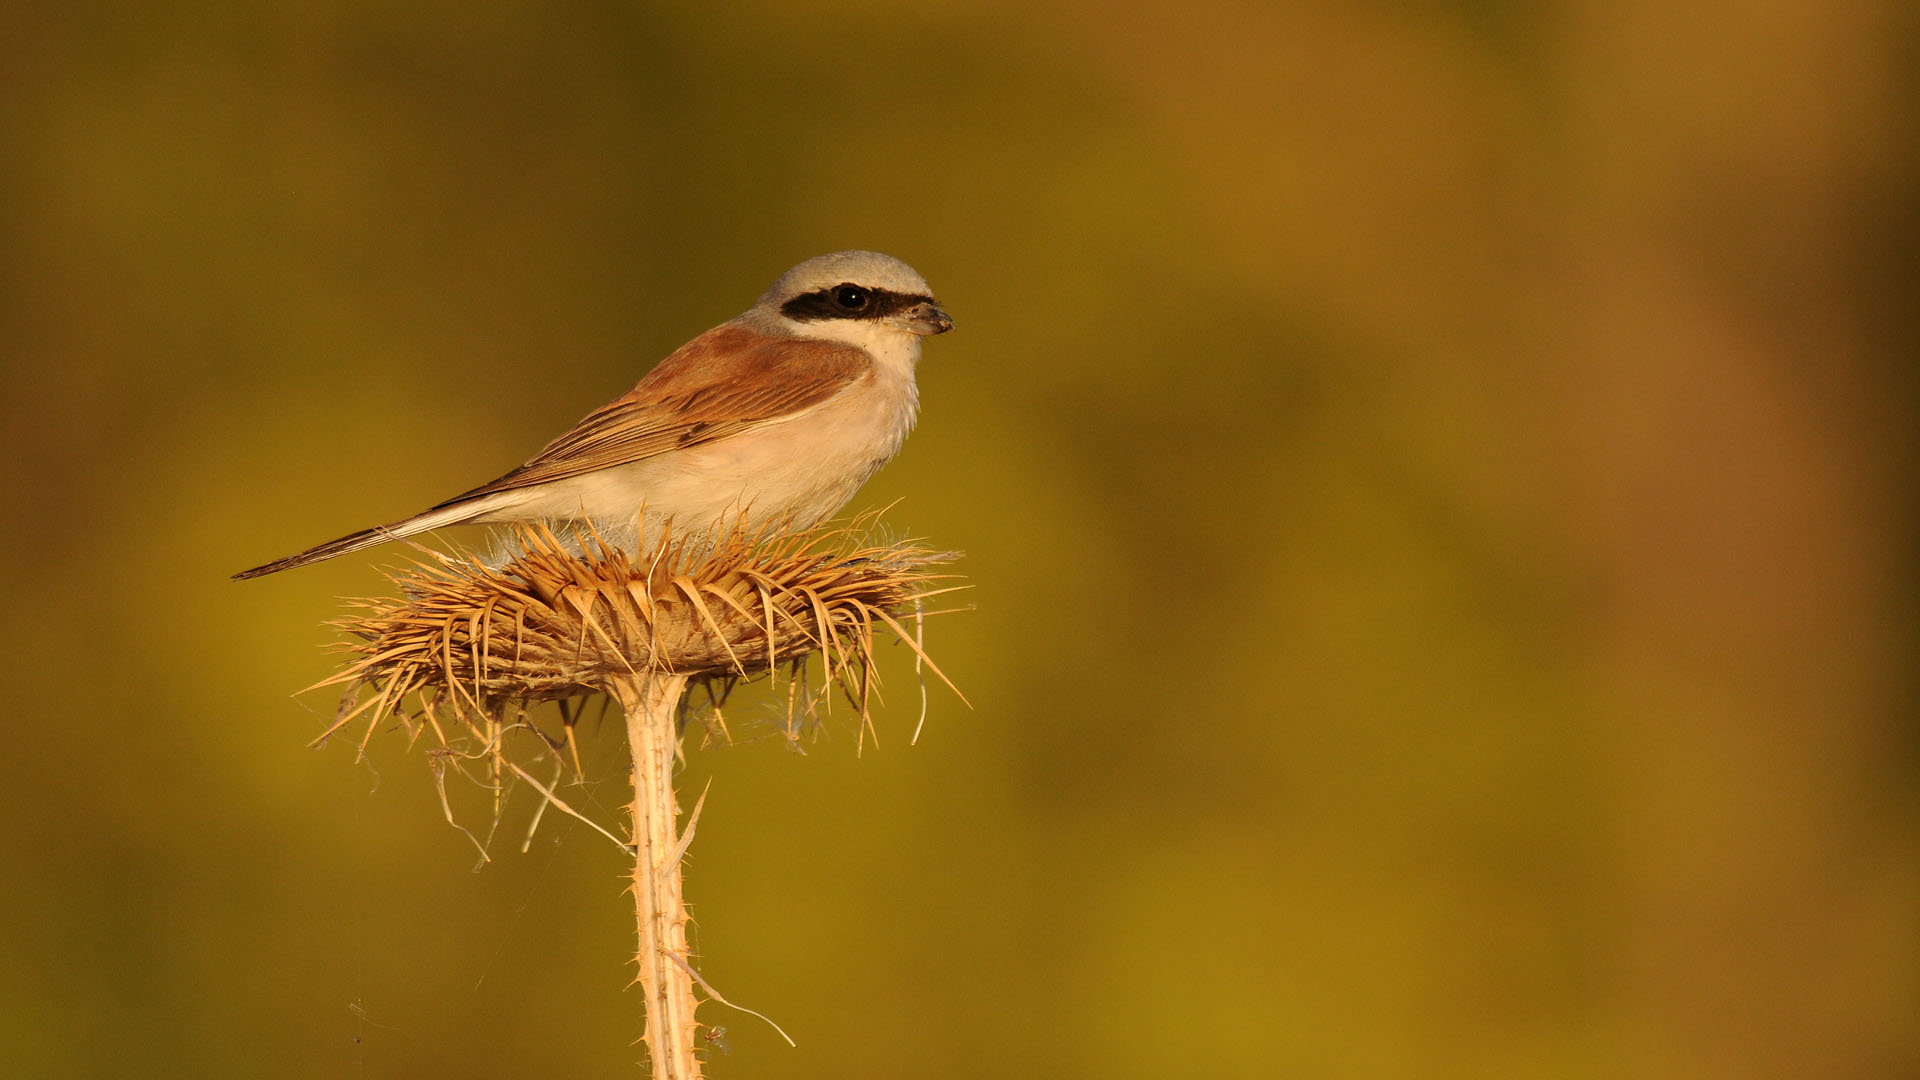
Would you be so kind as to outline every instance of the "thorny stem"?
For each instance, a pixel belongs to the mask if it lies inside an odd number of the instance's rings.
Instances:
[[[687,681],[686,675],[640,674],[613,679],[609,688],[625,711],[633,766],[633,844],[635,851],[633,882],[638,932],[637,977],[646,998],[645,1032],[654,1080],[696,1080],[701,1074],[696,1049],[698,1042],[693,978],[685,964],[688,953],[677,822],[678,808],[672,783],[678,741],[677,712]]]

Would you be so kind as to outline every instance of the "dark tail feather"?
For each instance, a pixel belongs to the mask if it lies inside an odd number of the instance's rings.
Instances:
[[[444,526],[462,523],[478,515],[485,506],[463,501],[455,501],[406,519],[359,531],[312,548],[232,575],[234,580],[251,579],[331,558],[384,542],[404,538]]]
[[[363,530],[328,542],[304,551],[231,575],[234,580],[251,579],[335,557],[409,534],[413,530],[399,531],[398,525],[387,525]]]

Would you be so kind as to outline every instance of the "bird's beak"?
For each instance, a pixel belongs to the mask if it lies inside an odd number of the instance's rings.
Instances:
[[[945,333],[953,328],[953,320],[946,312],[931,302],[921,302],[904,312],[902,316],[906,330],[920,336],[930,336]]]

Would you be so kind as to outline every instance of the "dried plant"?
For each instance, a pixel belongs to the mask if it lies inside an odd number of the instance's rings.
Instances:
[[[425,549],[421,562],[391,575],[398,597],[350,601],[355,613],[335,623],[349,634],[347,664],[321,685],[344,687],[340,713],[318,742],[360,722],[362,751],[375,729],[396,721],[416,740],[427,735],[444,809],[458,827],[444,789],[444,769],[480,767],[498,802],[511,783],[526,782],[549,805],[613,834],[574,810],[556,792],[566,750],[576,774],[581,770],[573,730],[584,700],[599,694],[620,703],[626,717],[635,791],[630,841],[615,840],[634,857],[638,977],[646,998],[646,1038],[656,1078],[699,1076],[695,986],[726,1003],[696,972],[687,945],[680,865],[699,817],[699,804],[682,830],[672,780],[691,686],[703,686],[722,730],[718,708],[737,681],[785,671],[789,732],[829,701],[835,687],[850,701],[863,740],[871,729],[876,634],[889,632],[910,646],[916,662],[944,680],[903,620],[917,621],[929,599],[961,587],[939,569],[953,557],[915,544],[874,540],[872,515],[843,528],[730,534],[720,539],[655,536],[641,559],[586,528],[564,534],[546,526],[517,525],[504,556],[488,561]],[[549,735],[530,720],[531,705],[559,701],[562,730]],[[552,765],[552,781],[542,784],[529,768],[544,760]],[[817,690],[807,675],[815,655],[823,677]]]

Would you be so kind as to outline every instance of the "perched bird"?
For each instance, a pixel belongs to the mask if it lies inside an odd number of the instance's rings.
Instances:
[[[871,251],[846,251],[811,258],[788,271],[747,312],[690,340],[651,370],[632,390],[590,414],[523,465],[490,482],[410,517],[354,533],[234,575],[237,580],[258,577],[448,525],[543,520],[631,526],[643,509],[649,524],[670,519],[679,534],[737,523],[751,530],[774,520],[802,529],[829,517],[899,450],[917,415],[918,394],[914,376],[923,338],[953,327],[920,275],[899,260]]]

